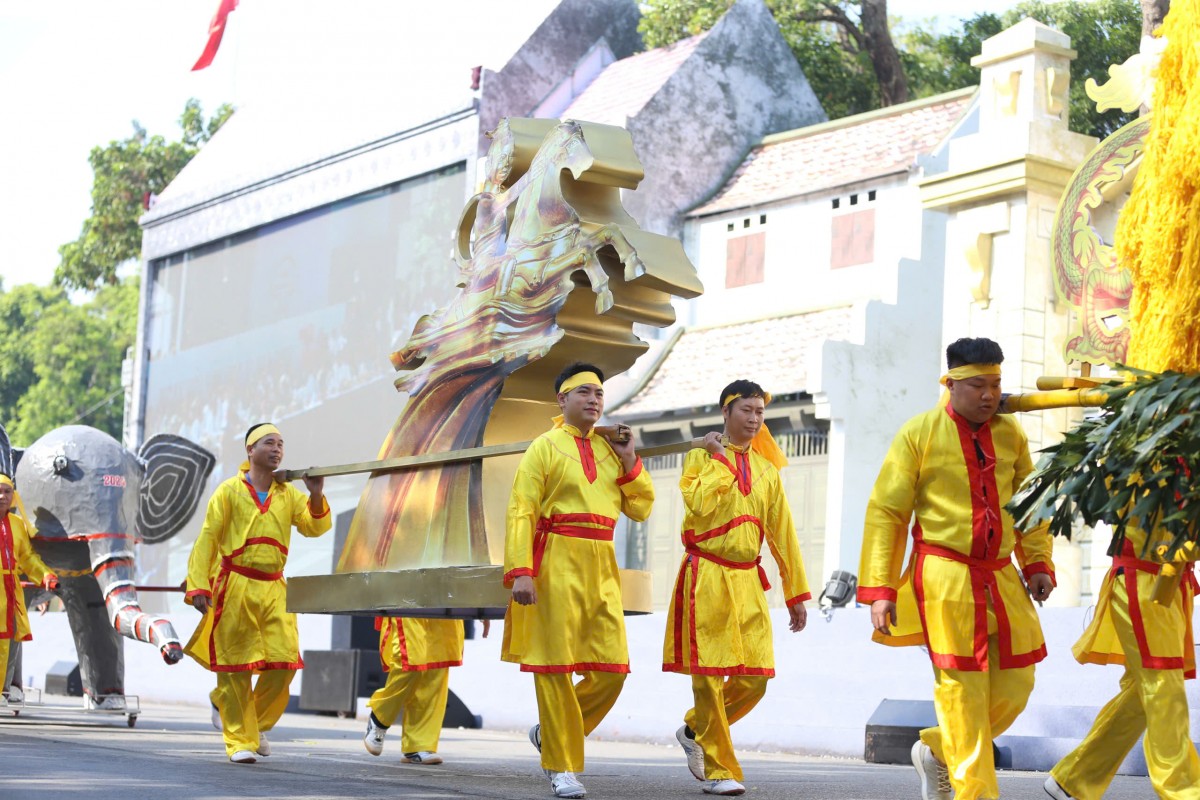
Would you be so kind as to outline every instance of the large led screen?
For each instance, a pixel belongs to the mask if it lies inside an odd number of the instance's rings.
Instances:
[[[184,435],[212,450],[219,460],[204,497],[235,472],[244,456],[243,435],[250,424],[270,420],[284,433],[287,468],[372,460],[402,408],[404,397],[396,392],[389,354],[403,345],[419,317],[446,303],[455,291],[456,268],[450,257],[452,234],[468,193],[465,165],[461,163],[151,263],[147,318],[144,436],[167,432]],[[142,582],[178,584],[185,577],[188,554],[201,525],[202,509],[184,531],[166,543],[141,547]],[[312,541],[293,534],[288,574],[330,573],[335,556],[335,534]],[[326,493],[342,528],[361,491],[365,477],[327,479]],[[174,597],[168,608],[177,609],[182,601]]]

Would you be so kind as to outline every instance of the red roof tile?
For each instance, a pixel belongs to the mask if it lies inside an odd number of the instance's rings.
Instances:
[[[713,199],[692,211],[691,217],[753,206],[858,182],[912,169],[918,156],[931,152],[952,130],[965,114],[974,97],[973,90],[960,90],[884,109],[767,137],[751,151],[740,167]]]
[[[637,54],[610,64],[559,116],[564,119],[573,119],[622,126],[645,106],[672,76],[706,36],[707,32],[674,43],[668,46]]]
[[[808,377],[806,359],[810,346],[828,339],[842,339],[849,333],[850,315],[849,306],[708,328],[685,330],[662,360],[640,392],[610,411],[617,417],[628,418],[717,404],[719,392],[734,379],[749,378],[777,396],[807,391]]]

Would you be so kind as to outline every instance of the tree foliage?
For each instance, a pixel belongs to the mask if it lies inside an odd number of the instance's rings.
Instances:
[[[0,281],[0,419],[15,444],[26,445],[54,428],[73,423],[92,425],[120,439],[125,402],[121,374],[125,353],[135,342],[138,313],[139,279],[119,279],[118,269],[123,263],[140,258],[141,232],[138,223],[146,194],[161,192],[229,117],[233,108],[223,104],[211,118],[205,118],[198,100],[188,100],[179,121],[182,132],[178,142],[150,135],[135,121],[132,137],[94,148],[88,158],[94,172],[92,215],[84,221],[79,238],[59,248],[61,260],[52,286],[21,285],[6,291]],[[88,294],[74,303],[67,290],[85,290]]]
[[[1028,0],[1000,14],[986,12],[962,21],[956,29],[942,33],[916,22],[891,19],[892,35],[906,79],[908,96],[919,98],[978,84],[979,71],[970,65],[971,58],[979,54],[982,41],[1030,16],[1069,35],[1078,54],[1071,67],[1070,128],[1102,138],[1133,118],[1115,111],[1099,114],[1083,89],[1087,77],[1106,82],[1108,65],[1122,62],[1139,49],[1143,13],[1138,0]],[[867,47],[843,24],[813,20],[823,8],[829,18],[835,6],[846,20],[861,23],[862,0],[767,0],[767,5],[831,120],[886,105]],[[639,28],[647,47],[658,47],[711,28],[731,4],[733,0],[649,0],[643,4],[643,15]]]
[[[1200,541],[1200,479],[1200,376],[1171,372],[1156,374],[1124,368],[1134,381],[1110,392],[1103,413],[1086,419],[1066,434],[1063,441],[1044,450],[1036,470],[1008,506],[1018,528],[1030,529],[1046,521],[1052,534],[1070,538],[1077,518],[1090,527],[1104,522],[1114,527],[1109,555],[1120,553],[1128,525],[1165,533],[1168,542],[1162,552],[1143,552],[1138,555],[1171,562],[1188,544]],[[1158,543],[1147,539],[1147,547]]]
[[[117,284],[117,268],[124,262],[140,257],[141,233],[137,220],[144,212],[146,198],[163,190],[234,111],[228,104],[222,105],[210,119],[204,119],[199,100],[189,99],[179,121],[182,131],[182,140],[169,142],[160,135],[150,136],[135,120],[131,137],[93,148],[88,158],[94,174],[91,216],[84,221],[79,238],[59,247],[60,260],[54,278],[56,285],[77,289],[93,289],[99,286]]]
[[[15,444],[28,444],[55,427],[75,423],[92,425],[120,439],[124,402],[120,367],[127,349],[135,343],[138,299],[138,280],[133,278],[100,288],[88,302],[74,305],[62,287],[16,286],[12,291],[0,292],[0,419]]]

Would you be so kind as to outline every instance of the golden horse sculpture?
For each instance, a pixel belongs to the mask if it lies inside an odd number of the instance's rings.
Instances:
[[[647,347],[632,331],[634,323],[664,327],[674,322],[673,297],[696,297],[703,289],[678,240],[641,230],[621,206],[620,189],[634,189],[644,176],[629,133],[621,128],[567,120],[505,119],[492,135],[481,192],[467,203],[457,229],[454,258],[459,267],[458,292],[448,305],[420,319],[406,345],[390,357],[401,374],[395,385],[410,397],[380,451],[380,459],[453,451],[532,438],[547,429],[556,410],[552,395],[553,377],[569,362],[586,359],[613,375],[626,370]],[[361,497],[336,572],[347,573],[490,565],[502,549],[504,507],[518,456],[503,459],[473,460],[372,474]]]

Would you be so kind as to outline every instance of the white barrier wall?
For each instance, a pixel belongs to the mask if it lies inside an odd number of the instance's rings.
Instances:
[[[839,609],[829,624],[810,605],[809,629],[796,635],[786,631],[786,610],[774,610],[777,677],[772,681],[765,701],[733,729],[738,748],[862,758],[866,721],[884,698],[932,700],[932,672],[926,655],[918,648],[887,648],[870,642],[868,609]],[[1081,631],[1090,609],[1049,607],[1040,612],[1051,656],[1037,668],[1037,685],[1026,712],[1008,733],[1015,760],[1022,754],[1022,737],[1039,737],[1041,750],[1055,754],[1083,736],[1100,706],[1117,691],[1122,668],[1078,665],[1069,650]],[[691,701],[689,678],[661,671],[665,613],[627,618],[632,672],[617,703],[594,737],[669,743]],[[522,730],[537,722],[532,676],[499,659],[502,623],[494,623],[490,638],[467,641],[464,667],[451,670],[451,687],[487,728]],[[213,677],[189,659],[168,668],[151,647],[128,641],[125,650],[127,691],[147,701],[207,705],[207,693],[215,684]],[[32,618],[35,640],[25,644],[25,682],[43,688],[45,674],[55,661],[75,658],[65,613]],[[329,648],[328,620],[318,616],[300,617],[302,648]],[[1194,680],[1188,683],[1193,739],[1200,739],[1200,688]],[[191,612],[171,617],[178,631],[186,638],[200,617]],[[298,694],[303,671],[291,691]],[[198,711],[198,719],[207,719],[207,711]]]

